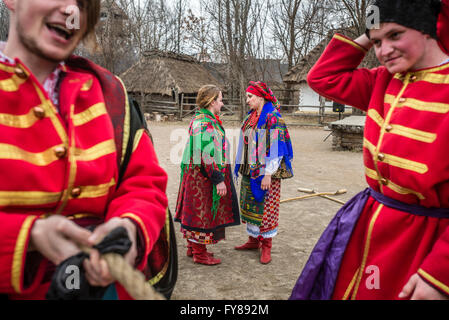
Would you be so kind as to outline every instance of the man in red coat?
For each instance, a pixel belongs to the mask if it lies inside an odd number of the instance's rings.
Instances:
[[[375,0],[380,16],[379,28],[372,28],[355,40],[336,34],[308,76],[308,84],[320,94],[333,100],[359,108],[367,113],[364,137],[364,161],[366,178],[369,188],[356,196],[339,211],[319,240],[293,291],[291,299],[449,299],[449,163],[447,155],[449,136],[448,116],[449,110],[449,64],[447,27],[449,8],[449,0]],[[382,66],[374,69],[357,68],[372,47]]]
[[[130,264],[141,270],[145,268],[148,256],[165,222],[167,205],[166,189],[167,175],[159,166],[150,137],[145,130],[139,130],[132,138],[133,149],[125,172],[120,176],[120,168],[129,138],[129,109],[125,89],[117,77],[85,60],[69,58],[80,42],[93,34],[100,13],[100,0],[67,0],[59,1],[37,0],[3,0],[10,13],[10,27],[8,41],[0,45],[0,294],[7,294],[10,299],[43,299],[48,290],[55,265],[80,252],[79,245],[92,247],[117,226],[125,227],[132,242],[131,249],[125,257]],[[100,257],[95,249],[83,265],[89,285],[105,287],[114,282],[104,261]],[[127,293],[118,286],[117,291],[120,298],[128,298]],[[75,14],[75,21],[79,20],[79,28],[69,28]],[[79,65],[80,61],[91,65],[92,73]],[[88,225],[98,225],[93,233],[82,227]],[[115,130],[124,133],[118,145]],[[115,123],[121,115],[122,122]]]

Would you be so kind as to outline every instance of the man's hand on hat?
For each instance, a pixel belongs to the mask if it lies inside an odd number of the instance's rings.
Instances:
[[[371,49],[373,45],[371,41],[367,36],[365,33],[353,41],[355,42],[367,50],[369,50]]]

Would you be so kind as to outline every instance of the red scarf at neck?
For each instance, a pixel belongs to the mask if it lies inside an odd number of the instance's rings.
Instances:
[[[216,115],[214,114],[215,117],[220,124],[222,127],[223,125],[222,121],[217,113],[217,115]]]

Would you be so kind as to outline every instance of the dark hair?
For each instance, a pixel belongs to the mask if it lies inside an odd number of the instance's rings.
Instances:
[[[86,38],[93,35],[95,30],[95,28],[99,20],[100,14],[101,4],[101,0],[84,0],[84,4],[86,9],[87,17],[87,27],[86,32],[84,36],[84,38]]]
[[[438,18],[441,8],[441,0],[377,0],[372,4],[378,8],[379,8],[380,18],[380,23],[393,22],[401,25],[410,28],[420,31],[425,34],[429,35],[433,38],[437,39],[437,24]],[[366,33],[369,38],[369,29]]]

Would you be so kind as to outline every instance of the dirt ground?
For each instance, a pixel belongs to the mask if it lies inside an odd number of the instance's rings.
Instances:
[[[267,265],[260,264],[258,251],[244,252],[233,250],[234,246],[242,244],[247,240],[246,226],[242,225],[226,229],[226,240],[208,247],[223,262],[217,266],[206,266],[194,264],[192,258],[185,256],[186,244],[179,231],[179,223],[174,224],[178,241],[179,273],[177,284],[172,297],[175,300],[284,300],[289,298],[292,289],[318,238],[341,205],[322,198],[312,198],[303,200],[281,204],[279,235],[273,239],[272,262]],[[299,127],[291,125],[289,129],[291,136],[295,155],[293,165],[295,177],[282,182],[281,200],[305,195],[297,191],[298,186],[317,190],[334,192],[340,189],[348,189],[347,195],[335,196],[345,202],[367,186],[363,176],[362,153],[336,152],[331,149],[331,137],[324,142],[329,133],[322,128]],[[170,209],[174,214],[179,183],[180,166],[172,161],[177,150],[180,152],[180,141],[169,137],[176,137],[188,128],[188,122],[156,123],[150,122],[150,130],[153,136],[158,157],[162,167],[167,171],[169,178],[167,191]],[[226,129],[237,130],[237,122],[225,123]]]

